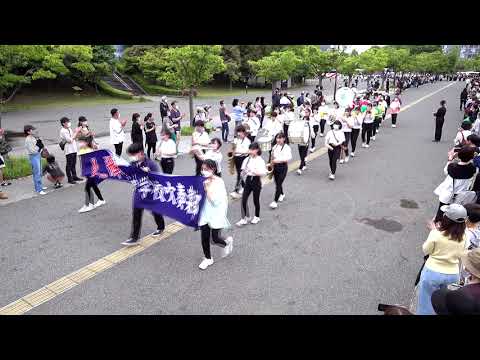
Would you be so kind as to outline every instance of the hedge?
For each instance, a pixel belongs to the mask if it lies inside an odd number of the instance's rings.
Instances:
[[[129,76],[142,87],[145,91],[151,95],[170,95],[179,96],[181,95],[181,91],[176,89],[169,88],[154,84],[149,83],[142,75],[138,74],[134,74]]]
[[[4,178],[10,180],[24,177],[32,175],[32,171],[30,162],[28,157],[24,156],[10,156],[7,158],[5,158],[5,163],[6,167],[3,168],[3,172]],[[46,165],[46,160],[42,158],[41,160],[42,168]]]
[[[194,131],[194,127],[188,126],[185,126],[181,127],[181,135],[184,136],[191,136]]]
[[[98,84],[99,89],[101,90],[108,95],[115,97],[117,97],[127,99],[133,99],[133,95],[131,93],[116,89],[111,86],[103,80],[99,80],[97,84]]]

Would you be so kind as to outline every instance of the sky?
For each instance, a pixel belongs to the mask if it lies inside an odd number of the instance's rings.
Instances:
[[[348,47],[346,51],[349,53],[354,49],[359,53],[360,53],[367,50],[368,49],[374,45],[347,45]],[[380,46],[385,46],[383,45],[377,45]]]

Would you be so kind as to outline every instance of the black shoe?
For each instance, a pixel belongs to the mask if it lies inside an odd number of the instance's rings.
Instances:
[[[162,234],[164,230],[157,230],[151,235],[154,236],[158,236]]]
[[[3,186],[8,186],[12,184],[10,181],[5,181],[0,185]]]
[[[77,184],[77,182],[73,180],[69,180],[68,183],[71,184]]]
[[[73,180],[79,182],[85,180],[83,179],[78,177],[74,177],[76,178],[73,178]]]
[[[138,245],[138,240],[130,239],[127,240],[121,243],[121,245],[129,246],[133,246]]]
[[[432,142],[439,142],[441,140],[434,140],[436,139],[432,140]]]

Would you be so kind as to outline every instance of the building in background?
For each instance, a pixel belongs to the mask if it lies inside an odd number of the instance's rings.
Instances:
[[[459,45],[460,47],[460,57],[463,58],[471,58],[480,55],[480,45]],[[443,51],[446,52],[450,51],[455,45],[443,45]]]

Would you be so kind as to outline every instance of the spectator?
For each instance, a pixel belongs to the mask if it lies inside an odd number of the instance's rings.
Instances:
[[[421,273],[419,285],[419,289],[417,315],[435,315],[432,305],[431,300],[432,293],[437,290],[450,284],[460,281],[459,270],[459,259],[464,251],[466,237],[465,233],[467,213],[466,209],[462,205],[456,204],[446,205],[441,208],[444,214],[438,225],[432,224],[430,233],[422,247],[424,254],[429,256]]]
[[[126,124],[126,120],[120,120],[120,115],[118,109],[115,108],[111,110],[111,117],[109,126],[110,132],[110,138],[111,144],[113,144],[115,148],[115,152],[117,156],[122,156],[123,143],[125,140],[125,135],[124,128]],[[68,177],[68,172],[67,175]]]
[[[472,134],[471,130],[472,126],[472,123],[468,120],[464,120],[462,123],[460,128],[454,140],[454,146],[456,147],[460,147],[466,144],[466,143],[468,136]]]
[[[5,162],[5,161],[2,155],[0,153],[0,178],[1,186],[6,186],[11,185],[11,182],[9,181],[5,181],[3,175],[3,171],[2,169],[6,167]]]
[[[480,315],[480,249],[475,249],[462,256],[461,260],[466,269],[469,274],[466,285],[456,290],[451,290],[447,288],[443,288],[434,292],[431,297],[432,306],[435,312],[439,315]]]
[[[144,129],[146,137],[147,152],[147,156],[150,160],[152,151],[153,149],[153,156],[155,156],[156,150],[156,144],[158,140],[157,138],[156,129],[156,125],[154,121],[152,113],[148,113],[144,120],[145,125],[145,129]]]
[[[467,100],[468,94],[467,88],[464,88],[461,93],[460,96],[460,112],[462,109],[462,105],[464,109]]]
[[[177,149],[180,140],[181,128],[181,121],[183,117],[181,114],[176,101],[173,101],[171,104],[170,117],[170,121],[168,126],[167,126],[170,131],[172,131],[172,139],[176,142],[177,146]]]
[[[222,139],[225,143],[226,142],[228,141],[229,129],[229,122],[231,118],[227,111],[226,107],[223,100],[220,101],[220,106],[219,111],[221,124],[222,126]]]
[[[467,238],[466,247],[468,250],[472,250],[480,246],[480,204],[471,203],[464,206],[467,212],[468,219],[466,225],[466,234]]]
[[[65,175],[60,168],[54,156],[50,154],[47,158],[47,163],[44,168],[43,170],[43,174],[44,176],[47,172],[48,173],[47,178],[50,182],[54,183],[54,187],[58,189],[62,187],[62,182],[65,176]]]
[[[160,104],[160,111],[162,124],[162,128],[166,127],[165,126],[164,119],[167,118],[168,120],[169,112],[169,107],[166,96],[162,96]],[[143,140],[142,143],[143,145]]]
[[[161,134],[161,139],[162,139],[157,157],[161,157],[160,163],[163,173],[168,174],[172,174],[174,169],[174,160],[177,155],[176,143],[172,139],[172,133],[168,129],[164,129]]]
[[[235,98],[232,102],[232,108],[233,106],[232,112],[233,118],[235,122],[235,128],[236,128],[241,125],[243,121],[243,117],[246,112],[246,108],[240,105],[239,104],[239,100]]]
[[[41,155],[40,152],[44,147],[43,143],[39,137],[36,128],[31,125],[24,125],[24,133],[26,137],[25,142],[25,146],[31,165],[35,192],[40,195],[46,195],[45,191],[47,188],[42,185]]]
[[[61,141],[65,143],[63,150],[66,156],[66,175],[68,179],[68,183],[72,184],[76,184],[76,181],[81,181],[82,179],[77,176],[76,171],[77,149],[77,144],[75,139],[78,135],[78,131],[71,131],[71,124],[70,120],[66,117],[61,117],[60,121],[62,128],[60,131],[60,137]]]
[[[11,181],[5,181],[3,177],[3,173],[2,168],[6,168],[6,163],[5,158],[9,157],[8,156],[8,152],[11,151],[11,147],[7,142],[5,139],[4,133],[4,129],[0,128],[0,178],[1,186],[6,186],[11,185]]]
[[[143,145],[143,131],[144,125],[140,120],[140,114],[135,112],[132,116],[132,122],[131,139],[132,143],[139,143]],[[163,119],[162,122],[163,124]]]

